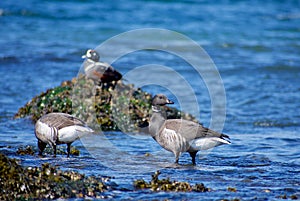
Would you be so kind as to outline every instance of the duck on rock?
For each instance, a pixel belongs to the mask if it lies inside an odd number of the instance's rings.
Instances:
[[[54,157],[56,157],[56,146],[60,144],[67,144],[67,158],[70,154],[70,149],[71,143],[83,136],[94,133],[94,130],[90,128],[81,120],[71,115],[64,113],[50,113],[43,116],[36,122],[35,127],[35,134],[38,140],[39,155],[42,156],[43,151],[48,143],[54,150]]]
[[[122,78],[122,77],[121,73],[120,73],[107,63],[103,62],[100,61],[100,56],[98,52],[94,50],[90,49],[88,50],[87,50],[86,54],[81,57],[86,59],[85,60],[83,64],[84,70],[85,73],[87,78],[91,79],[98,83],[100,85],[107,83],[116,82]]]
[[[149,126],[149,131],[151,135],[157,142],[161,146],[165,149],[175,154],[175,163],[178,163],[180,155],[184,152],[188,152],[192,158],[192,162],[195,166],[196,163],[195,158],[197,152],[201,150],[205,150],[224,144],[230,144],[229,136],[214,131],[204,127],[197,123],[191,121],[180,119],[166,119],[166,115],[162,113],[161,107],[167,104],[171,104],[175,103],[170,100],[163,94],[158,94],[153,97],[152,103],[152,115],[150,119]]]

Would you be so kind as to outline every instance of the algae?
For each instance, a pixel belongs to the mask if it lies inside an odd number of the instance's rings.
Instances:
[[[165,179],[160,179],[157,177],[161,174],[160,171],[156,171],[152,176],[151,182],[147,182],[142,179],[138,180],[135,180],[133,186],[137,189],[149,189],[156,192],[163,191],[185,192],[192,192],[190,191],[199,192],[208,192],[212,189],[205,187],[203,183],[192,185],[187,182],[171,181],[169,178]]]
[[[101,198],[104,196],[101,194],[111,188],[107,183],[110,178],[91,176],[86,176],[74,171],[63,171],[45,162],[41,167],[23,167],[18,164],[17,160],[9,158],[0,152],[0,187],[1,191],[0,196],[0,200],[43,199],[73,198],[88,198],[86,197]]]
[[[62,82],[61,85],[48,90],[33,98],[22,107],[18,111],[13,118],[22,118],[28,116],[35,122],[42,116],[48,113],[55,112],[61,112],[71,114],[79,118],[88,123],[88,125],[94,128],[98,128],[104,131],[121,130],[125,132],[134,132],[139,131],[140,128],[148,125],[151,109],[151,105],[152,95],[140,89],[136,89],[133,84],[125,84],[121,81],[114,83],[108,83],[101,86],[95,85],[94,81],[89,79],[82,75],[69,81]],[[197,122],[197,120],[191,115],[182,112],[173,107],[166,107],[167,118],[181,118]]]
[[[26,145],[28,146],[22,146],[18,147],[17,151],[16,152],[17,155],[35,155],[35,152],[38,152],[38,150],[37,148],[30,145]],[[77,156],[81,155],[80,154],[80,150],[78,150],[75,146],[71,146],[70,153],[70,155]],[[67,153],[66,149],[60,146],[58,146],[56,152],[57,155],[67,155]],[[53,150],[52,147],[48,146],[47,146],[43,152],[48,154],[51,155],[53,154]]]

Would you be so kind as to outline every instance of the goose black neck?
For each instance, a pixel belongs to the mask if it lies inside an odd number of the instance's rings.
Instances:
[[[152,105],[152,111],[155,112],[161,112],[161,108],[158,106],[156,106]]]

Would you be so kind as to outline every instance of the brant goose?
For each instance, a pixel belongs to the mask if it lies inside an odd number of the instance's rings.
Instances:
[[[158,94],[154,96],[152,103],[152,109],[153,113],[150,120],[149,127],[149,131],[152,137],[157,141],[160,146],[169,151],[174,153],[175,157],[175,163],[179,163],[178,162],[180,155],[184,152],[188,152],[192,158],[192,162],[195,166],[196,162],[195,161],[196,153],[200,150],[205,150],[224,144],[230,144],[229,136],[214,131],[204,127],[197,123],[191,121],[180,119],[166,119],[166,115],[162,113],[161,108],[159,107],[169,104],[175,103],[171,101],[163,94]]]
[[[101,83],[108,83],[119,80],[123,77],[120,73],[107,63],[106,63],[99,61],[100,59],[100,55],[94,50],[90,49],[88,50],[87,50],[86,54],[81,57],[86,59],[83,64],[84,66],[84,71],[87,77],[88,78],[93,80],[101,85]]]
[[[36,122],[35,127],[35,134],[38,140],[39,153],[40,157],[47,144],[51,145],[54,150],[54,157],[56,157],[56,145],[63,144],[67,144],[67,158],[70,154],[70,147],[71,143],[83,136],[89,133],[93,133],[95,131],[90,128],[81,120],[71,115],[64,113],[50,113],[43,116]]]

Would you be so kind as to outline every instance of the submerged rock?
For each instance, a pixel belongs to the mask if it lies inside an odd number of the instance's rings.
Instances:
[[[16,153],[16,154],[21,155],[34,155],[35,152],[34,151],[33,147],[28,145],[27,147],[26,145],[25,149],[23,146],[19,147]]]
[[[127,132],[132,132],[139,131],[140,128],[148,125],[150,115],[152,95],[140,89],[136,89],[132,84],[124,84],[121,80],[116,83],[102,85],[101,87],[96,85],[93,80],[87,79],[85,76],[81,75],[71,81],[63,81],[60,86],[50,89],[33,98],[25,106],[21,107],[15,115],[15,118],[20,118],[30,116],[34,122],[36,121],[45,114],[53,112],[61,112],[71,114],[87,122],[89,126],[100,129],[104,131],[111,130],[121,130]],[[176,108],[166,107],[167,116],[169,119],[174,118],[182,118],[198,122],[194,117],[178,110]]]
[[[110,189],[110,186],[106,183],[109,179],[107,178],[91,176],[88,177],[75,171],[63,171],[56,168],[47,163],[42,164],[42,167],[23,167],[19,165],[15,159],[11,159],[0,152],[0,167],[1,165],[0,174],[0,200],[8,200],[41,199],[76,198],[84,198],[88,197],[99,198],[103,197],[102,193]]]
[[[233,187],[229,187],[226,189],[230,192],[237,192],[237,189]]]
[[[21,146],[17,148],[16,154],[21,155],[34,155],[38,150],[37,148],[29,145],[25,146]],[[70,155],[77,156],[81,155],[80,154],[80,150],[73,146],[71,146]],[[67,155],[67,152],[63,147],[59,146],[58,148],[57,146],[56,154],[59,155]],[[44,153],[51,155],[53,154],[53,149],[51,147],[47,146],[44,151]]]
[[[206,192],[211,191],[211,189],[206,187],[202,183],[198,184],[192,185],[187,182],[171,181],[169,178],[160,180],[158,177],[160,173],[161,172],[157,171],[152,175],[152,178],[150,182],[147,182],[142,179],[140,180],[135,180],[134,183],[134,187],[137,189],[150,189],[153,191],[165,191],[184,192],[192,192],[190,191],[199,192]]]

